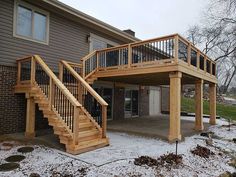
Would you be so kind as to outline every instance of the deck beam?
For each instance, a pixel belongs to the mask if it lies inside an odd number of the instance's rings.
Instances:
[[[195,120],[195,130],[200,131],[202,131],[204,129],[203,120],[203,81],[204,80],[200,79],[196,81],[195,86],[195,117],[196,115]]]
[[[168,140],[171,142],[179,140],[181,140],[181,130],[180,126],[181,122],[180,121],[181,103],[181,83],[182,73],[180,72],[174,72],[169,74],[170,82],[170,120],[169,135]]]

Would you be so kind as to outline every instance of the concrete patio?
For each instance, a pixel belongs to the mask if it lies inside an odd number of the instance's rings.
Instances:
[[[154,138],[159,138],[163,140],[168,140],[169,128],[169,115],[159,115],[157,116],[139,117],[123,119],[124,120],[116,120],[108,121],[108,130],[111,131],[120,132],[124,132],[130,134]],[[181,129],[182,139],[184,139],[184,137],[188,137],[198,133],[200,133],[194,130],[195,117],[188,117],[189,120],[184,120],[186,119],[185,117],[181,117]],[[204,130],[206,130],[209,128],[210,124],[206,123],[204,123]]]

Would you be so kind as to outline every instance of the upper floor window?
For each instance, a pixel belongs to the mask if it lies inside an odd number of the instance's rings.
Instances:
[[[15,7],[14,29],[14,36],[19,37],[30,40],[36,41],[41,43],[48,44],[49,28],[49,13],[30,5],[21,1],[16,0]]]

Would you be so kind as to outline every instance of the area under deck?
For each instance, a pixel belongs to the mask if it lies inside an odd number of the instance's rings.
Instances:
[[[169,115],[156,115],[158,116],[140,117],[132,118],[128,118],[120,120],[116,120],[108,121],[108,129],[109,131],[120,132],[141,136],[155,138],[159,138],[164,140],[168,140],[169,124]],[[185,120],[183,116],[183,119],[181,119],[181,133],[183,138],[191,136],[195,134],[199,133],[194,130],[194,117],[192,117],[192,120]],[[209,129],[210,124],[208,123],[204,123],[205,130]]]

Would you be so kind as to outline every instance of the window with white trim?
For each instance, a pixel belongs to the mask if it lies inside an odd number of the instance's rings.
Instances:
[[[15,7],[14,28],[14,36],[42,43],[47,44],[48,44],[49,28],[49,13],[35,7],[24,2],[16,0],[15,3]]]

